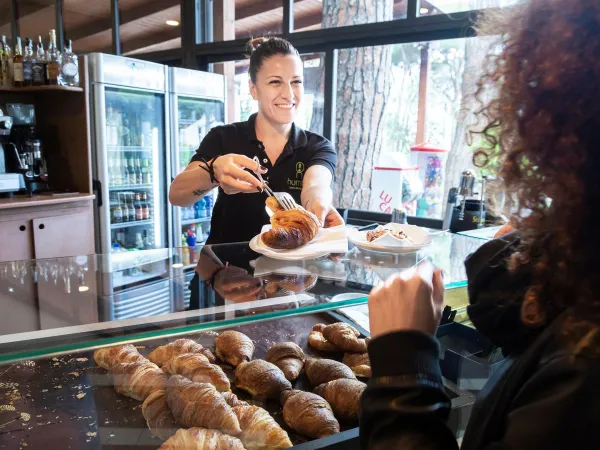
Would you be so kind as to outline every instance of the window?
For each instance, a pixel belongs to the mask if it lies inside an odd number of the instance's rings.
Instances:
[[[334,201],[337,207],[386,211],[394,207],[405,207],[411,215],[440,218],[446,203],[449,188],[457,185],[460,174],[464,169],[472,169],[472,152],[465,140],[467,118],[458,117],[462,107],[469,108],[480,68],[489,44],[485,38],[462,38],[451,40],[346,49],[339,51],[336,129],[337,133],[338,166],[336,175]],[[419,144],[429,143],[423,148],[414,148]]]
[[[304,63],[304,96],[303,103],[297,117],[296,122],[300,127],[321,134],[323,129],[322,121],[313,120],[313,116],[322,115],[323,107],[323,88],[321,62],[323,58],[322,54],[301,55]],[[234,90],[228,94],[228,122],[242,121],[247,120],[249,116],[257,111],[257,104],[251,97],[249,90],[248,60],[234,62],[215,64],[215,71],[221,73],[224,65],[235,65]]]
[[[358,2],[331,0],[303,0],[294,3],[294,31],[301,31],[378,22],[406,18],[406,0],[369,0]]]
[[[283,16],[283,7],[281,1],[265,0],[220,0],[213,2],[213,20],[214,28],[213,37],[214,41],[218,41],[238,39],[246,39],[273,34],[278,34],[282,32]]]

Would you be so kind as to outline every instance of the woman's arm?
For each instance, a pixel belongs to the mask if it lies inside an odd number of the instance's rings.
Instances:
[[[321,165],[312,165],[306,172],[303,179],[303,186],[301,194],[301,202],[303,207],[316,215],[323,224],[325,222],[325,218],[332,204],[333,194],[331,187],[332,179],[332,174],[329,169]]]
[[[174,180],[170,187],[169,194],[169,200],[171,204],[182,207],[191,206],[217,186],[217,183],[212,183],[209,175],[201,166],[200,162],[194,161],[188,165],[184,172],[180,173]]]

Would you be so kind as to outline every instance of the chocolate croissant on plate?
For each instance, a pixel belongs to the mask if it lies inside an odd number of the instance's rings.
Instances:
[[[339,423],[335,417],[331,407],[325,399],[318,395],[308,392],[296,390],[287,390],[282,393],[280,400],[283,405],[283,415],[285,423],[291,428],[301,434],[313,438],[320,438],[338,433],[340,429]]]
[[[238,420],[232,409],[221,395],[210,383],[195,383],[180,375],[175,375],[170,377],[167,383],[167,402],[175,419],[184,426],[191,427],[201,427],[219,430],[230,435],[237,435],[242,432]]]
[[[152,392],[159,390],[164,390],[167,382],[167,375],[154,364],[146,360],[147,361],[141,361],[117,364],[110,369],[113,379],[115,389],[118,393],[143,402]]]
[[[265,360],[275,365],[281,369],[285,376],[289,381],[293,381],[297,379],[303,367],[306,358],[304,353],[298,345],[292,342],[284,342],[276,344],[269,349],[266,355]]]
[[[255,347],[251,339],[244,334],[233,330],[227,330],[220,334],[216,339],[216,352],[218,357],[223,361],[235,367],[241,363],[252,359]]]
[[[172,358],[178,355],[186,353],[195,353],[204,355],[210,363],[215,363],[216,359],[210,350],[205,348],[200,344],[193,340],[189,339],[177,339],[177,340],[166,345],[158,347],[148,355],[148,359],[154,363],[162,367]]]
[[[181,375],[195,382],[206,383],[210,383],[220,392],[230,391],[230,383],[228,377],[219,366],[210,363],[206,357],[201,354],[187,353],[176,356],[168,361],[162,368],[164,372],[170,375]]]
[[[310,382],[314,387],[335,380],[344,378],[356,380],[356,377],[350,368],[344,364],[334,360],[328,359],[322,359],[308,358],[305,363],[305,372]]]
[[[278,399],[281,392],[292,388],[291,384],[286,378],[283,372],[275,365],[263,360],[253,360],[253,361],[241,363],[236,369],[235,374],[235,383],[237,387],[248,392],[254,397],[263,398]]]
[[[100,349],[95,351],[93,357],[96,363],[101,367],[107,370],[120,363],[143,361],[147,361],[146,357],[143,357],[133,345],[127,344],[113,347]]]
[[[315,215],[300,206],[292,210],[283,210],[276,199],[273,197],[269,197],[266,202],[268,207],[275,213],[270,220],[273,229],[266,232],[261,235],[262,242],[268,247],[276,249],[294,249],[306,244],[313,240],[317,235],[321,226],[320,222]]]
[[[166,401],[166,392],[162,390],[155,391],[146,398],[142,406],[142,414],[152,434],[164,440],[166,440],[174,434],[180,428],[177,424]]]
[[[286,431],[282,429],[266,410],[257,406],[245,405],[241,405],[232,408],[238,418],[242,432],[238,437],[248,450],[261,450],[265,449],[274,450],[292,447],[292,444]]]
[[[359,338],[360,334],[358,330],[346,323],[342,322],[337,322],[325,327],[322,332],[325,338],[342,350],[350,352],[363,353],[367,351],[367,343],[364,339]]]
[[[193,428],[187,429],[180,429],[159,448],[159,450],[245,450],[244,446],[238,438],[225,434],[213,429]]]
[[[324,398],[330,405],[335,415],[341,422],[350,423],[356,423],[358,420],[358,414],[360,402],[360,398],[367,385],[357,380],[347,379],[338,379],[321,385],[315,388],[314,393]]]

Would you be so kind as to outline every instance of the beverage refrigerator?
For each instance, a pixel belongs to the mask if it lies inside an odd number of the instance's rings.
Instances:
[[[225,80],[222,75],[179,68],[169,68],[169,105],[171,120],[171,160],[173,177],[186,168],[206,134],[214,127],[225,123]],[[191,206],[185,208],[173,207],[173,245],[184,249],[182,257],[185,266],[194,262],[194,253],[185,250],[192,243],[200,244],[206,240],[210,231],[210,222],[217,191],[216,189]]]

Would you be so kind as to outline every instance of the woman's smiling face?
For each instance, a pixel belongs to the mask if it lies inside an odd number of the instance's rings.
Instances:
[[[303,66],[302,61],[297,55],[274,55],[264,60],[256,75],[256,83],[250,82],[250,91],[253,98],[258,101],[259,110],[269,122],[280,124],[288,124],[293,122],[295,118],[304,95],[303,74]]]

